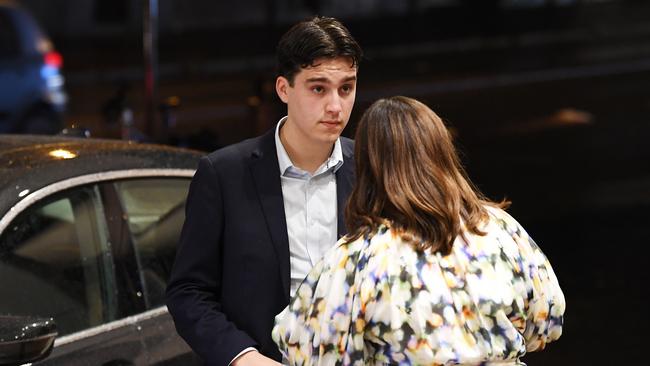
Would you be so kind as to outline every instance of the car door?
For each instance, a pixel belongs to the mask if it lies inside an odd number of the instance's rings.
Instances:
[[[102,196],[98,184],[86,184],[51,194],[26,208],[13,219],[0,236],[0,313],[6,314],[53,317],[57,324],[60,337],[55,341],[55,347],[49,358],[37,364],[44,365],[146,365],[146,352],[138,333],[136,323],[128,319],[128,315],[138,310],[122,307],[118,299],[125,292],[118,288],[118,279],[113,262],[108,227],[103,210]]]
[[[119,242],[115,241],[113,246],[117,263],[122,253],[129,253],[125,258],[135,258],[135,265],[121,264],[131,272],[129,278],[136,279],[141,292],[143,302],[149,316],[140,318],[138,323],[139,331],[146,350],[149,365],[200,365],[200,360],[177,334],[171,317],[166,309],[164,296],[166,285],[170,275],[184,218],[185,202],[190,182],[190,177],[145,177],[141,178],[118,180],[106,183],[102,188],[107,202],[112,202],[115,207],[106,207],[110,231],[113,237],[119,238]]]
[[[0,314],[52,316],[59,326],[60,335],[50,356],[37,365],[199,365],[199,360],[175,331],[173,323],[164,305],[164,291],[175,253],[176,244],[184,218],[184,204],[192,172],[183,170],[181,177],[152,178],[153,171],[135,172],[102,173],[102,182],[82,185],[51,194],[26,208],[13,219],[0,236]]]

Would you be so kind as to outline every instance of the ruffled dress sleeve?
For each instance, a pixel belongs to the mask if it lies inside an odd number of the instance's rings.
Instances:
[[[521,270],[524,276],[524,280],[526,295],[524,307],[526,315],[523,335],[526,341],[526,350],[530,352],[544,349],[546,344],[558,339],[561,335],[566,305],[564,296],[556,276],[547,258],[536,243],[516,220],[503,211],[498,210],[497,214],[500,224],[504,230],[508,232],[518,247]]]
[[[289,305],[275,318],[275,325],[271,336],[290,365],[323,365],[348,364],[350,350],[348,346],[353,314],[352,309],[355,291],[355,273],[357,265],[358,251],[354,249],[359,246],[358,241],[351,243],[339,242],[334,248],[327,252],[325,256],[311,271],[300,286]],[[343,360],[347,357],[348,361]]]

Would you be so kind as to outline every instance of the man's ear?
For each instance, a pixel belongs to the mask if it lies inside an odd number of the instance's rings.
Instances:
[[[280,99],[286,104],[288,101],[288,88],[290,87],[288,79],[282,76],[278,76],[276,80],[276,91]]]

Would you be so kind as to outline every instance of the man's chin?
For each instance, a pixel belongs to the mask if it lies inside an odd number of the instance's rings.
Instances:
[[[331,140],[332,142],[336,140],[341,134],[344,128],[344,125],[340,124],[335,124],[337,125],[323,125],[324,127],[321,131],[321,135],[323,140]]]
[[[337,131],[339,132],[323,135],[319,140],[323,142],[324,143],[332,144],[335,143],[338,138],[339,138],[342,131]]]

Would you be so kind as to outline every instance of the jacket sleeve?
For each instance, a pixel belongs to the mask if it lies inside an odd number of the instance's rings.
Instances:
[[[223,209],[222,187],[216,169],[208,157],[203,157],[192,180],[186,204],[186,215],[175,260],[166,294],[166,301],[169,311],[173,318],[178,333],[208,365],[228,365],[237,354],[246,348],[257,346],[256,342],[248,335],[236,327],[221,310],[220,296],[222,283]]]

